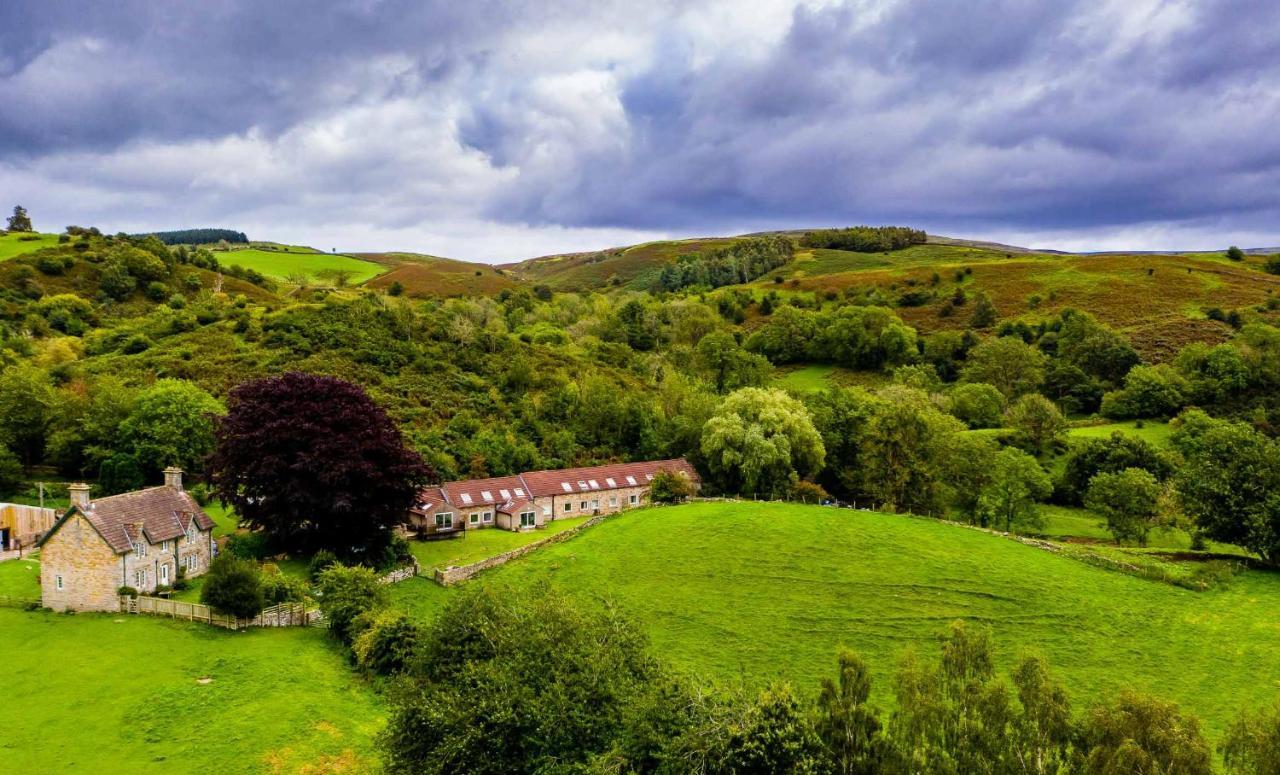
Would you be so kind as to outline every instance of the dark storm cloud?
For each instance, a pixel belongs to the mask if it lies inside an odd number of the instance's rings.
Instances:
[[[49,3],[32,0],[0,8],[0,173],[0,185],[73,193],[95,218],[116,218],[129,198],[131,222],[269,218],[296,225],[345,223],[406,233],[443,223],[469,223],[464,229],[574,230],[707,233],[729,229],[872,221],[905,221],[937,231],[1060,233],[1146,226],[1226,240],[1231,232],[1274,233],[1280,161],[1280,4],[1233,0],[891,2],[803,3],[673,3],[382,2]]]

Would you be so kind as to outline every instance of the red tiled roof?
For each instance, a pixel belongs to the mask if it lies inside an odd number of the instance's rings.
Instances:
[[[524,512],[534,510],[534,505],[532,501],[527,499],[521,499],[517,500],[510,500],[504,503],[497,508],[498,512],[511,515],[515,515]]]
[[[428,516],[441,506],[463,510],[477,506],[496,506],[510,502],[524,503],[531,498],[558,495],[574,495],[647,485],[658,471],[682,472],[696,483],[700,479],[692,466],[683,458],[665,460],[610,464],[590,467],[548,470],[529,472],[516,476],[454,481],[423,489],[416,511]]]
[[[166,485],[102,498],[90,502],[88,509],[77,509],[95,528],[117,554],[131,551],[135,543],[145,539],[152,544],[182,537],[193,521],[200,531],[212,530],[214,521],[206,515],[189,493]],[[55,532],[51,530],[46,539]]]
[[[447,482],[441,486],[447,502],[456,508],[464,509],[475,506],[500,504],[513,498],[522,498],[527,496],[524,484],[518,476],[492,478]]]

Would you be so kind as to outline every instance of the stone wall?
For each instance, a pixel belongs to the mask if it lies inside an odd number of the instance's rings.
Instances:
[[[465,581],[485,570],[498,566],[548,545],[568,540],[583,530],[598,524],[606,519],[606,515],[599,515],[579,525],[548,537],[496,556],[467,565],[435,570],[434,580],[445,587]]]
[[[79,514],[75,515],[42,546],[40,570],[43,606],[58,611],[70,610],[85,611],[117,611],[119,606],[118,588],[126,583],[122,579],[122,560],[106,543],[91,524]],[[56,589],[59,576],[62,580],[62,590]]]

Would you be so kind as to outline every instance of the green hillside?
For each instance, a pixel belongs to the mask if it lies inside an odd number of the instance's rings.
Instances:
[[[345,273],[348,284],[360,284],[386,271],[382,265],[345,255],[323,253],[311,248],[292,246],[268,247],[264,246],[230,250],[215,253],[220,263],[239,266],[254,270],[278,281],[287,281],[292,277],[300,275],[307,276],[313,281],[331,282],[337,272]]]
[[[405,296],[416,298],[495,295],[505,289],[516,287],[518,283],[501,270],[490,265],[413,253],[390,252],[386,253],[357,253],[356,257],[382,265],[385,272],[369,282],[369,287],[386,291],[398,283]]]
[[[741,674],[754,684],[782,675],[810,691],[829,671],[838,646],[853,647],[873,665],[880,701],[887,699],[887,680],[905,648],[929,652],[949,622],[960,618],[991,628],[1007,663],[1026,649],[1045,655],[1082,703],[1128,684],[1174,699],[1201,715],[1212,733],[1219,734],[1241,705],[1261,705],[1280,695],[1280,663],[1274,659],[1280,577],[1256,570],[1239,575],[1229,588],[1199,593],[1103,569],[993,535],[931,520],[796,505],[707,503],[631,513],[492,573],[473,583],[527,585],[542,580],[586,595],[611,597],[637,617],[659,653],[679,668],[731,682]],[[428,616],[448,592],[417,579],[395,589],[400,602]]]
[[[0,234],[0,260],[3,260],[44,248],[58,245],[58,236],[53,234],[37,234],[17,232]]]

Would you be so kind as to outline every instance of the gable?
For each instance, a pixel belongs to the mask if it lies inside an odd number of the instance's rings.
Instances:
[[[73,520],[79,525],[87,526],[92,534],[96,535],[103,547],[115,554],[123,554],[130,550],[120,551],[103,535],[97,524],[82,513],[78,507],[73,506],[66,511],[44,535],[36,545],[36,548],[43,548],[58,534],[62,528]]]

